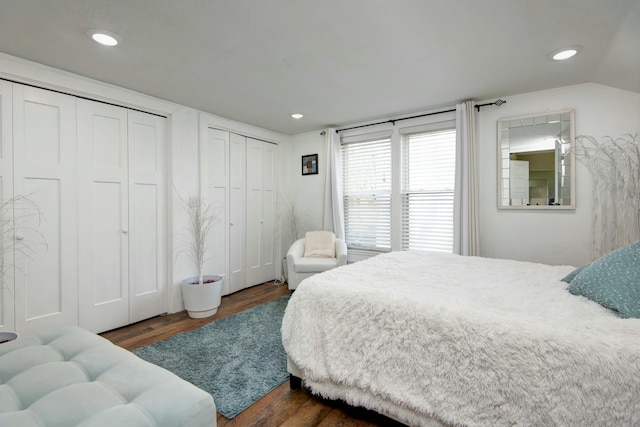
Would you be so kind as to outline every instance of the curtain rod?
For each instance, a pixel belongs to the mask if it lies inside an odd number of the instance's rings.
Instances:
[[[457,110],[455,109],[445,110],[436,112],[428,113],[414,116],[395,119],[384,121],[368,124],[340,129],[336,129],[336,133],[349,130],[361,128],[371,126],[382,124],[391,123],[393,126],[398,121],[406,120],[423,117],[440,114],[454,112]]]
[[[480,104],[475,105],[476,110],[479,111],[481,107],[490,106],[492,105],[501,106],[501,105],[506,103],[507,101],[499,99],[495,101],[490,103]]]
[[[446,110],[418,115],[413,116],[394,119],[368,124],[346,128],[340,129],[336,129],[336,133],[344,131],[377,125],[389,123],[393,125],[398,121],[406,120],[423,117],[446,113],[455,112],[457,109],[449,109]],[[474,105],[478,112],[481,107],[493,105],[500,106],[507,102],[503,100],[499,99],[495,101],[496,102]]]

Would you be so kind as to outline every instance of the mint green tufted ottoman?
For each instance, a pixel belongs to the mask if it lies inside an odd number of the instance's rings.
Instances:
[[[0,426],[40,427],[45,426],[80,426],[84,427],[105,426],[216,426],[216,409],[211,395],[164,369],[143,360],[97,335],[76,327],[71,327],[48,334],[32,337],[25,337],[13,342],[0,344]]]

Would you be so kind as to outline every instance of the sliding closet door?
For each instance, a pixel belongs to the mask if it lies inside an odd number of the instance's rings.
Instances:
[[[15,237],[11,231],[11,225],[13,221],[13,210],[6,204],[4,209],[0,210],[0,247],[4,248],[0,254],[0,265],[2,269],[0,273],[0,330],[14,330],[14,280],[15,272],[13,271],[14,253],[5,249],[11,247]],[[12,198],[13,194],[12,109],[11,97],[12,87],[10,83],[0,80],[0,203],[4,204]]]
[[[166,312],[167,268],[167,249],[166,188],[164,179],[166,167],[165,143],[166,137],[165,118],[145,113],[129,110],[128,115],[129,194],[129,244],[130,250],[129,273],[130,297],[130,323],[136,322]]]
[[[276,277],[274,234],[275,230],[275,167],[277,146],[263,141],[247,138],[247,202],[246,271],[246,281],[249,286],[272,280]]]
[[[22,334],[78,323],[78,296],[77,207],[76,108],[76,99],[70,96],[15,84],[13,88],[14,194],[27,196],[37,204],[42,213],[41,221],[36,215],[26,219],[24,227],[18,227],[16,238],[37,241],[39,232],[46,239],[47,247],[35,246],[32,256],[16,256],[16,266],[20,273],[15,275],[16,327]]]
[[[129,280],[128,202],[127,109],[96,102],[78,99],[78,114],[79,230],[80,326],[95,332],[109,330],[129,323]]]

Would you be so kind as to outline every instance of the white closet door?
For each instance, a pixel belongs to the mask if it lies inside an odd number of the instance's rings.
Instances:
[[[261,247],[260,237],[261,239],[262,219],[261,205],[262,197],[262,142],[248,138],[247,145],[246,168],[247,166],[246,215],[246,283],[250,286],[261,283],[261,266],[262,266],[260,249]]]
[[[155,115],[129,110],[128,115],[129,194],[129,241],[130,259],[129,264],[130,322],[136,322],[166,312],[167,272],[167,234],[165,173],[166,169],[166,119]]]
[[[274,236],[275,188],[275,163],[277,146],[272,144],[250,138],[247,138],[247,203],[246,210],[247,214],[246,265],[246,283],[250,286],[272,280],[276,277]]]
[[[229,166],[229,151],[230,137],[229,132],[216,129],[208,128],[206,144],[201,149],[201,169],[203,176],[201,176],[201,191],[205,199],[211,214],[218,215],[208,238],[208,246],[207,259],[204,265],[204,275],[219,275],[224,277],[223,294],[229,294],[228,265],[228,237],[227,233],[229,229],[228,208]],[[194,270],[194,276],[198,272]]]
[[[0,81],[0,203],[5,203],[12,198],[13,194],[12,110],[11,96],[12,88],[10,82]],[[3,250],[0,254],[3,258],[0,262],[2,267],[0,274],[0,330],[14,330],[14,279],[15,273],[12,268],[14,260],[13,251]],[[11,209],[1,209],[0,214],[0,247],[5,248],[13,246],[12,241],[15,237],[10,230],[13,222],[13,213]]]
[[[80,289],[80,325],[94,332],[109,330],[166,312],[165,305],[167,284],[165,194],[164,175],[165,165],[165,118],[87,100],[78,100],[79,169]]]
[[[278,278],[279,265],[276,265],[276,256],[274,239],[276,228],[276,184],[277,180],[276,175],[277,168],[276,163],[278,155],[278,145],[263,142],[262,159],[262,216],[263,224],[262,231],[263,235],[262,240],[262,245],[264,273],[264,282]]]
[[[245,215],[246,181],[246,137],[232,133],[230,137],[230,186],[229,195],[230,199],[229,208],[229,214],[230,218],[229,227],[229,292],[232,293],[238,291],[247,287],[245,272],[245,230],[246,226]]]
[[[109,330],[129,323],[129,289],[128,186],[128,166],[127,109],[86,100],[78,99],[78,112],[79,234],[79,276],[80,280],[79,299],[79,325],[94,332]]]
[[[48,248],[37,246],[31,257],[16,257],[16,265],[21,274],[15,274],[16,318],[16,328],[22,335],[60,326],[78,324],[78,270],[76,197],[77,193],[76,124],[76,99],[70,96],[15,84],[13,88],[14,188],[15,195],[27,195],[40,207],[43,217],[39,224],[35,216],[27,220],[24,228],[19,229],[20,238],[37,240],[34,229],[45,237]]]
[[[277,277],[276,252],[276,247],[274,239],[275,232],[276,192],[276,175],[277,145],[269,143],[263,142],[262,165],[262,225],[261,236],[262,282],[273,280]]]

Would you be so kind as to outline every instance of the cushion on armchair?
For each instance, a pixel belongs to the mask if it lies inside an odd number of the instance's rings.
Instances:
[[[316,273],[325,271],[329,270],[338,266],[337,258],[321,257],[304,257],[299,259],[296,263],[294,267],[296,272],[301,273]]]
[[[328,231],[310,231],[305,234],[305,248],[304,257],[321,257],[334,258],[336,257],[335,248],[335,233]]]

